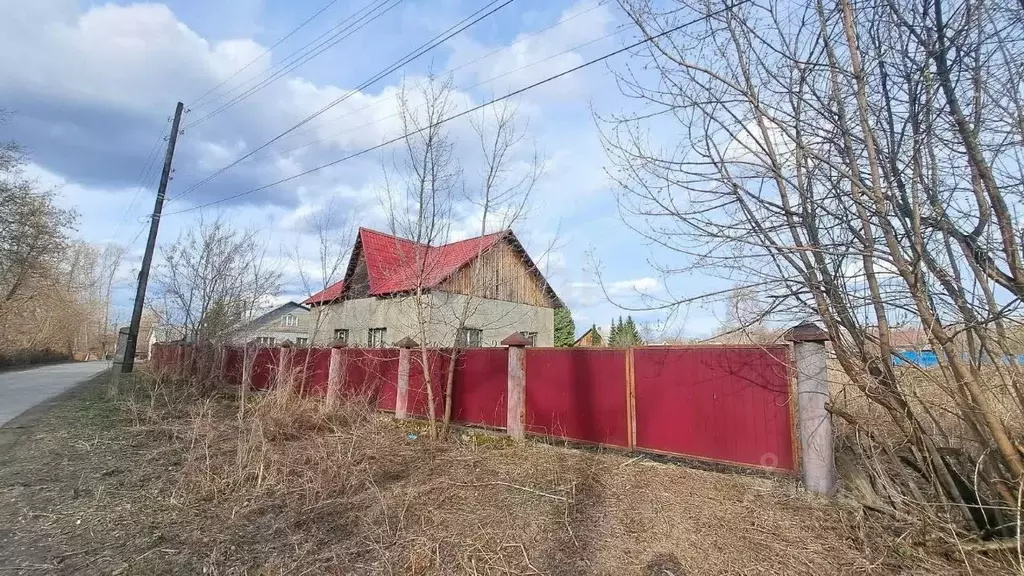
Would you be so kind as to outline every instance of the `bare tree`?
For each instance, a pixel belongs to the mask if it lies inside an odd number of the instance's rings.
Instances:
[[[33,298],[33,290],[49,283],[69,240],[76,218],[76,214],[55,205],[55,190],[40,190],[37,184],[23,175],[23,166],[26,161],[24,151],[17,143],[10,142],[0,145],[0,319]],[[4,117],[0,110],[0,121]]]
[[[511,229],[527,217],[532,191],[542,172],[543,166],[535,149],[521,166],[513,166],[519,149],[525,145],[526,130],[517,125],[517,106],[505,100],[495,108],[485,109],[482,115],[471,119],[472,126],[478,140],[481,165],[478,184],[474,182],[465,187],[467,200],[479,213],[479,235],[483,236],[491,232]],[[482,257],[485,246],[479,244],[476,256],[470,264],[468,293],[456,298],[450,295],[439,303],[456,313],[450,320],[455,336],[446,374],[444,413],[442,423],[442,435],[447,435],[451,423],[456,363],[461,349],[470,344],[465,336],[470,319],[476,317],[483,298],[495,288],[494,277],[488,277]],[[502,318],[491,318],[489,322],[502,322]]]
[[[476,231],[481,236],[509,229],[527,215],[532,190],[542,171],[542,165],[535,150],[523,159],[522,151],[526,143],[526,129],[517,122],[517,108],[508,102],[471,119],[479,155],[480,174],[468,178],[463,168],[463,160],[476,164],[476,158],[459,158],[457,141],[440,122],[454,110],[452,80],[431,77],[415,94],[402,89],[398,102],[403,133],[408,134],[391,170],[385,167],[384,199],[392,233],[423,246],[439,246],[452,240],[453,228],[460,224],[477,223]],[[425,249],[414,254],[397,253],[410,261],[403,264],[414,272],[415,333],[427,388],[428,410],[432,437],[437,435],[433,385],[429,367],[428,348],[437,345],[449,348],[444,393],[444,410],[441,434],[447,434],[452,414],[455,365],[461,349],[469,345],[466,329],[471,318],[477,317],[481,299],[494,289],[494,278],[485,278],[481,264],[484,244],[480,243],[459,294],[428,290],[437,280],[439,262],[435,252]],[[487,318],[488,323],[501,322],[502,318]],[[436,334],[444,341],[432,341]]]
[[[337,208],[332,197],[325,207],[308,215],[304,223],[307,230],[315,238],[316,246],[315,260],[309,258],[308,250],[298,241],[293,250],[293,257],[296,263],[300,281],[306,294],[320,293],[343,279],[351,252],[355,231],[351,219]],[[329,307],[319,305],[313,312],[313,324],[310,335],[310,342],[315,343],[321,335],[321,331],[328,323]]]
[[[1018,492],[1024,479],[1021,446],[1024,398],[1020,368],[1006,338],[1024,295],[1019,209],[1024,187],[1020,158],[1024,136],[1022,95],[1024,4],[935,0],[892,0],[856,5],[848,0],[747,4],[711,16],[704,23],[661,36],[680,22],[722,7],[683,0],[664,10],[644,0],[622,0],[622,8],[649,42],[634,56],[656,75],[619,73],[620,88],[646,105],[642,114],[603,117],[604,140],[622,191],[620,203],[632,228],[679,257],[660,262],[664,274],[712,273],[758,292],[765,305],[756,318],[785,322],[807,318],[820,319],[832,340],[836,359],[850,384],[887,415],[895,432],[880,457],[898,474],[878,479],[880,485],[904,487],[901,492],[886,490],[893,506],[910,506],[929,488],[990,534],[1008,534],[1020,515]],[[900,349],[891,341],[892,328],[902,325],[921,326],[940,366],[930,371],[899,370]],[[834,404],[833,411],[863,431],[873,428]],[[683,139],[679,144],[658,140],[667,130]]]
[[[309,258],[308,249],[297,241],[293,255],[305,294],[321,294],[343,279],[346,270],[345,266],[350,257],[354,231],[351,220],[337,208],[332,197],[323,208],[312,213],[305,219],[305,229],[315,237],[316,245],[315,260]],[[322,340],[322,330],[331,323],[331,311],[330,302],[313,303],[310,315],[312,320],[308,340],[312,346]],[[340,382],[333,380],[328,387],[325,406],[329,409],[336,408],[339,403],[341,391],[337,386]],[[304,366],[300,372],[303,376],[309,373],[309,364],[312,360],[311,354],[305,354]],[[346,373],[342,364],[342,374]]]
[[[0,143],[0,353],[32,353],[43,349],[58,350],[65,354],[88,349],[92,334],[89,328],[93,321],[96,304],[93,280],[97,262],[95,250],[86,244],[71,242],[77,214],[57,205],[57,190],[40,188],[36,182],[26,177],[23,170],[27,159],[25,151],[15,142]],[[0,109],[0,122],[6,118]]]
[[[257,230],[235,230],[219,216],[212,221],[204,220],[181,234],[175,243],[161,250],[162,262],[157,266],[155,275],[158,294],[166,304],[165,314],[167,322],[180,326],[187,341],[202,344],[217,341],[228,335],[241,322],[248,319],[259,309],[266,306],[279,289],[281,274],[265,261],[265,247]]]

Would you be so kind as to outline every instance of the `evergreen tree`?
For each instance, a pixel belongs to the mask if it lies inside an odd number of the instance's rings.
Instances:
[[[570,309],[563,307],[554,310],[554,345],[557,347],[567,347],[572,346],[575,341],[575,326]]]
[[[627,316],[627,320],[625,325],[622,330],[623,333],[622,338],[624,341],[624,345],[629,346],[634,346],[643,345],[644,343],[639,333],[637,326],[631,316]]]
[[[601,335],[597,329],[596,324],[593,324],[591,330],[591,346],[599,346],[603,345],[603,340]]]
[[[624,322],[620,316],[617,322],[613,321],[611,330],[609,336],[609,345],[615,347],[625,347],[642,345],[643,343],[638,330],[630,315]]]

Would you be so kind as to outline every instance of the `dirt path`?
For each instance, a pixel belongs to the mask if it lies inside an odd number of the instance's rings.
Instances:
[[[325,421],[315,403],[300,401],[286,410],[251,408],[252,420],[238,421],[236,399],[229,396],[181,397],[175,392],[131,393],[115,405],[105,397],[102,377],[61,397],[53,406],[26,412],[0,434],[0,574],[585,574],[681,576],[685,574],[966,574],[956,554],[911,547],[916,532],[865,517],[860,509],[810,499],[792,480],[730,475],[635,459],[623,454],[576,450],[534,443],[519,447],[485,436],[463,435],[461,441],[434,445],[409,435],[417,424],[395,424],[386,418],[337,415]],[[1001,566],[983,558],[972,558],[974,573],[996,574]]]

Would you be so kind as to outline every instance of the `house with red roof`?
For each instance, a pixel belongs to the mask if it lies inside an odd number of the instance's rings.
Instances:
[[[554,309],[564,305],[511,230],[504,231],[437,246],[429,245],[360,227],[344,279],[311,296],[303,302],[317,318],[311,322],[316,333],[310,335],[314,344],[323,345],[338,341],[354,346],[388,346],[406,337],[435,346],[495,346],[512,332],[519,332],[538,346],[553,346]]]

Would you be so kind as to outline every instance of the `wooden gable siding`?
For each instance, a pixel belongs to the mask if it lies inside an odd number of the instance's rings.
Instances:
[[[360,250],[352,276],[347,282],[345,286],[345,298],[350,299],[365,298],[370,296],[369,278],[365,256]]]
[[[481,255],[478,263],[471,262],[440,283],[436,288],[449,292],[473,296],[544,307],[555,307],[556,303],[545,293],[543,281],[537,271],[531,271],[523,257],[507,240],[503,240]]]

